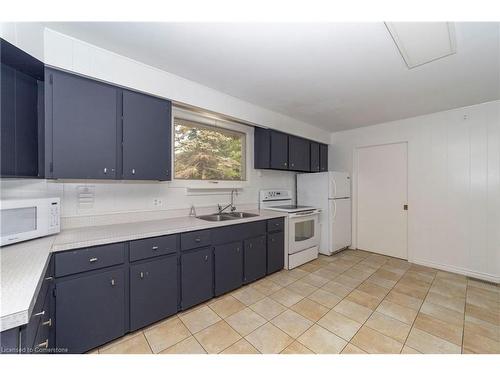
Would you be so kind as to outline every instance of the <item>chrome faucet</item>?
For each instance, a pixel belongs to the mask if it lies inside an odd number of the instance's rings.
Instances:
[[[238,193],[236,189],[232,189],[231,192],[231,200],[229,204],[224,207],[223,207],[219,204],[217,205],[218,211],[219,215],[220,214],[228,208],[231,207],[231,212],[233,212],[237,209],[236,208],[234,204],[234,195],[238,195]]]

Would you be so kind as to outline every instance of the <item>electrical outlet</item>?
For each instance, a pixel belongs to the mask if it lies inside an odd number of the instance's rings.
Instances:
[[[162,206],[163,204],[163,203],[162,199],[159,198],[155,198],[153,201],[153,206],[158,208]]]

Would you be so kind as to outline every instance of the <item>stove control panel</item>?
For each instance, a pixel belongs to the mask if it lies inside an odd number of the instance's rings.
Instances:
[[[288,200],[292,199],[292,195],[290,190],[279,190],[275,189],[277,190],[261,190],[260,193],[260,202],[269,201],[284,200]]]

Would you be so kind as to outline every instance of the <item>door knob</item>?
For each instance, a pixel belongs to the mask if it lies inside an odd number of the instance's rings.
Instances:
[[[132,169],[131,171],[132,175],[135,175],[135,169]]]

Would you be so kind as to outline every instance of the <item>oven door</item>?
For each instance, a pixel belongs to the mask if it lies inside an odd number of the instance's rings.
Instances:
[[[12,201],[3,201],[0,210],[0,229],[1,235],[0,246],[11,244],[42,236],[45,234],[47,226],[46,218],[47,218],[46,207],[39,199],[32,200]]]
[[[315,211],[310,211],[295,213],[289,215],[289,254],[293,254],[312,247],[319,245],[319,228],[318,211],[314,210]]]

